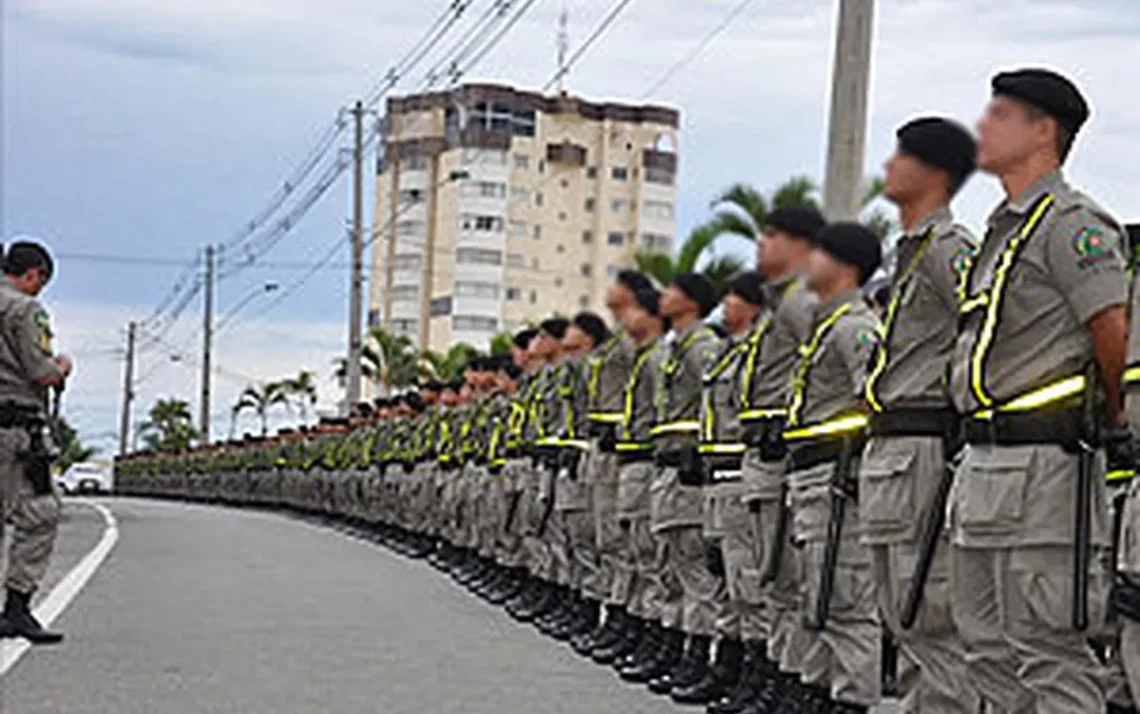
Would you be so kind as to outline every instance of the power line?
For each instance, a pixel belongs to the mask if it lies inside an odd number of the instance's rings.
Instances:
[[[171,257],[149,256],[134,256],[118,254],[84,253],[55,254],[58,260],[147,267],[162,267],[180,265],[184,262],[180,259]],[[305,270],[311,267],[311,263],[299,261],[258,261],[256,267],[264,269],[283,270]],[[325,267],[329,269],[345,269],[349,268],[349,263],[334,263]]]
[[[698,57],[732,22],[738,16],[755,0],[743,0],[732,8],[719,24],[714,27],[693,49],[669,68],[646,90],[641,99],[647,99],[654,94],[684,68]]]

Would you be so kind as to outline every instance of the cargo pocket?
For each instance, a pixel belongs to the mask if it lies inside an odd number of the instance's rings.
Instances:
[[[957,523],[968,533],[981,534],[1006,532],[1023,520],[1024,493],[1033,454],[1031,450],[988,454],[984,460],[976,457],[967,460],[962,469],[964,477],[959,485],[958,494]]]
[[[891,455],[864,461],[860,472],[859,513],[862,527],[870,536],[901,531],[913,524],[918,514],[915,480],[911,471],[915,457],[913,453]]]
[[[1140,490],[1138,488],[1139,480],[1130,485],[1130,490],[1124,506],[1121,529],[1117,565],[1120,571],[1131,576],[1140,577]]]
[[[826,539],[831,507],[831,465],[822,467],[803,478],[797,479],[790,489],[790,498],[792,514],[792,536],[798,542],[818,542]]]

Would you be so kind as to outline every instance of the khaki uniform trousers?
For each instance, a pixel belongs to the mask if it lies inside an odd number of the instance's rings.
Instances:
[[[29,435],[21,429],[0,429],[0,545],[3,545],[4,523],[11,522],[11,542],[8,547],[8,562],[5,580],[8,588],[27,594],[34,592],[44,578],[55,544],[60,517],[61,505],[59,497],[55,492],[41,496],[34,495],[30,484],[24,474],[24,464],[15,456],[29,447]]]
[[[830,688],[832,697],[843,702],[872,706],[881,699],[881,655],[882,633],[875,600],[875,587],[869,553],[859,542],[858,503],[851,498],[846,505],[830,603],[829,616],[821,630],[803,628],[807,645],[801,665],[801,678],[805,683]],[[792,531],[795,542],[802,545],[800,561],[800,592],[805,624],[814,619],[820,598],[821,575],[824,571],[827,534],[831,519],[833,462],[828,462],[788,474],[792,513]]]
[[[957,473],[951,511],[952,544],[952,606],[966,649],[970,675],[983,696],[1004,711],[1049,714],[1104,711],[1105,705],[1103,671],[1086,638],[1104,627],[1108,589],[1108,574],[1102,563],[1107,537],[1103,454],[1094,463],[1094,487],[1091,500],[1092,542],[1100,550],[1090,558],[1088,631],[1076,631],[1071,622],[1073,496],[1079,458],[1057,446],[981,446],[968,446]]]

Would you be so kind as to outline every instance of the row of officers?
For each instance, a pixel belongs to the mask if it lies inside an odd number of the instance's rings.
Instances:
[[[1133,293],[1128,234],[1103,208],[1065,182],[1060,169],[1090,111],[1076,86],[1053,72],[1031,69],[998,74],[975,137],[954,121],[928,116],[902,125],[886,169],[886,196],[898,206],[902,227],[885,304],[873,309],[862,290],[882,261],[879,240],[860,224],[826,223],[815,209],[790,207],[771,212],[759,243],[757,271],[739,275],[723,297],[700,275],[683,274],[659,291],[642,273],[622,272],[606,294],[614,332],[594,314],[549,319],[516,335],[511,357],[473,361],[459,383],[431,383],[413,393],[359,408],[350,420],[177,454],[137,454],[118,461],[117,486],[126,492],[288,507],[342,519],[410,555],[425,557],[485,597],[636,683],[718,714],[865,712],[881,700],[885,668],[906,712],[1085,713],[1131,711],[1140,694],[1140,530],[1129,414],[1140,421],[1140,401],[1126,399],[1130,359],[1140,359],[1140,320],[1128,322]],[[953,220],[949,203],[977,168],[1000,179],[1007,198],[990,214],[981,242]],[[720,305],[719,331],[704,321]]]

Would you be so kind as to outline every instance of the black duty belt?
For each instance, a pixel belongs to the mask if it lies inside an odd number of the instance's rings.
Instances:
[[[850,440],[830,438],[831,439],[816,439],[807,443],[790,445],[788,472],[792,472],[809,469],[818,465],[834,461],[839,458],[844,448],[845,443]],[[855,454],[861,453],[864,439],[858,438],[849,446]]]
[[[1020,446],[1025,445],[1057,445],[1069,451],[1077,450],[1083,437],[1082,416],[1078,410],[1068,410],[1007,413],[996,412],[990,420],[971,418],[966,420],[963,430],[966,443],[978,445]]]
[[[742,434],[744,443],[752,445],[758,444],[769,438],[772,431],[777,433],[771,436],[779,436],[782,432],[784,428],[784,419],[782,418],[763,418],[742,423]]]
[[[882,437],[923,436],[944,437],[955,432],[959,423],[959,416],[951,409],[900,408],[872,414],[869,419],[869,432],[871,436]]]
[[[46,423],[46,419],[42,416],[39,410],[33,407],[7,402],[0,405],[0,429],[26,429],[42,427]]]
[[[614,425],[606,423],[594,422],[589,422],[586,426],[586,434],[591,437],[600,439],[613,434],[614,429]]]
[[[648,451],[642,452],[630,452],[626,453],[618,452],[618,465],[623,466],[631,464],[646,463],[653,463],[655,459],[654,455]]]
[[[654,453],[653,460],[656,466],[666,468],[678,468],[683,465],[685,452],[681,450],[671,450],[667,451],[658,451]]]

